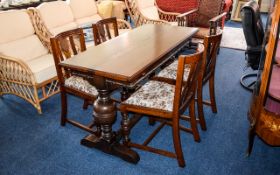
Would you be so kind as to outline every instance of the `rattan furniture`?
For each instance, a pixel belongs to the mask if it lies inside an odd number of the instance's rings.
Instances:
[[[178,13],[166,12],[158,8],[155,0],[125,0],[126,5],[129,12],[129,14],[133,22],[136,27],[146,24],[163,24],[178,25],[178,21],[177,23],[179,16],[180,18],[184,17],[179,15],[182,15]]]
[[[179,56],[176,78],[172,83],[170,81],[164,82],[151,80],[144,84],[141,88],[131,95],[128,99],[121,103],[120,108],[122,116],[122,121],[123,141],[125,145],[137,148],[177,159],[179,166],[184,168],[185,162],[182,150],[180,135],[180,130],[192,133],[194,137],[195,141],[200,141],[200,138],[197,127],[195,113],[195,97],[197,85],[197,79],[201,71],[203,48],[203,44],[199,44],[197,53],[186,56],[183,55]],[[138,114],[153,118],[161,123],[149,137],[141,144],[134,143],[130,141],[130,124],[129,113]],[[148,145],[156,135],[165,125],[170,125],[172,128],[173,141],[175,153],[168,151],[148,146]],[[191,128],[187,128],[180,124],[180,119],[184,119],[190,121]],[[183,115],[187,107],[189,110],[189,117]],[[187,79],[184,80],[185,74],[188,74]],[[184,69],[186,65],[189,69]]]
[[[42,113],[41,102],[59,92],[57,78],[53,59],[47,48],[43,45],[36,34],[29,16],[26,10],[14,10],[10,11],[6,11],[0,12],[0,21],[1,25],[0,40],[0,95],[11,94],[21,97],[33,105],[38,111],[38,113]]]
[[[222,29],[222,19],[227,13],[223,11],[225,0],[199,0],[198,8],[189,11],[185,13],[187,19],[183,20],[183,21],[187,22],[186,26],[199,27],[199,31],[196,35],[195,38],[202,39],[202,41],[204,37],[210,35],[214,35],[218,33],[216,32]]]
[[[211,106],[212,112],[217,113],[217,108],[215,94],[215,69],[218,49],[221,41],[222,35],[222,33],[221,33],[217,35],[207,36],[205,37],[203,42],[205,48],[203,56],[205,61],[203,63],[198,81],[197,95],[198,117],[200,125],[203,131],[207,129],[205,119],[204,117],[203,104]],[[151,79],[161,81],[171,81],[176,79],[176,74],[177,70],[178,60],[175,60],[175,61],[162,70],[155,76]],[[209,87],[210,101],[203,100],[203,86],[208,83]],[[187,73],[184,77],[186,81],[188,77]],[[190,69],[186,66],[186,70]]]
[[[35,8],[30,8],[28,9],[31,15],[35,28],[36,33],[44,44],[50,49],[50,38],[53,37],[62,32],[74,29],[81,27],[86,27],[90,26],[95,23],[102,18],[98,13],[96,2],[92,0],[80,0],[76,1],[72,0],[68,2],[61,1],[47,2],[42,4]],[[119,29],[131,29],[130,24],[124,20],[118,18],[118,23]]]
[[[112,126],[116,120],[116,104],[111,100],[110,95],[112,85],[117,84],[129,88],[133,88],[138,85],[166,62],[172,58],[175,54],[185,46],[193,35],[197,32],[197,28],[180,27],[165,25],[154,25],[150,24],[139,27],[132,30],[123,35],[107,41],[94,47],[90,47],[84,52],[62,62],[60,65],[72,71],[79,72],[79,75],[90,78],[94,77],[96,81],[92,82],[98,90],[99,96],[94,105],[94,114],[95,120],[101,127],[101,135],[99,136],[92,134],[85,137],[81,142],[83,145],[101,150],[107,153],[120,157],[125,160],[136,164],[139,160],[138,154],[134,151],[121,144],[112,130]]]

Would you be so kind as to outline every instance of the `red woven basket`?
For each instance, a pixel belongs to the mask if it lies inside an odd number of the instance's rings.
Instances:
[[[168,12],[174,12],[183,13],[195,8],[198,6],[198,0],[156,0],[157,2],[157,4],[160,8],[161,9]]]

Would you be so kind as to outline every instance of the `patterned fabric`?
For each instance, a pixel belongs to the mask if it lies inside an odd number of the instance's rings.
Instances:
[[[156,0],[157,4],[160,8],[161,9],[168,12],[173,12],[184,13],[190,10],[194,9],[198,7],[198,0],[166,0]]]
[[[163,82],[155,81],[150,81],[145,84],[138,90],[134,93],[125,101],[122,103],[125,104],[134,105],[144,107],[163,110],[168,111],[172,111],[173,107],[173,103],[175,90],[175,86]]]
[[[157,74],[157,77],[160,77],[172,79],[176,79],[177,77],[178,60],[175,61],[171,64],[162,70]],[[190,67],[189,65],[185,65],[185,67],[183,79],[185,81],[187,81],[189,75]]]
[[[91,95],[96,96],[98,95],[98,93],[97,89],[93,86],[86,80],[85,80],[81,77],[75,76],[71,76],[71,77],[65,80],[65,86],[68,87],[73,88],[80,91],[84,92]]]

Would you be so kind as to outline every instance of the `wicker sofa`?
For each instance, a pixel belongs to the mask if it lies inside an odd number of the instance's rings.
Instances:
[[[14,94],[24,99],[32,104],[38,111],[40,113],[42,112],[40,103],[49,97],[59,92],[58,84],[55,67],[52,55],[46,47],[42,43],[36,34],[28,13],[26,10],[12,10],[10,11],[6,11],[0,12],[0,21],[1,25],[0,40],[0,95],[9,94]]]
[[[65,31],[80,27],[84,27],[84,26],[89,24],[94,23],[102,18],[99,13],[96,4],[95,0],[70,0],[66,2],[64,1],[56,1],[43,3],[37,7],[28,9],[31,15],[35,28],[37,34],[40,38],[44,45],[50,49],[50,38],[55,36],[60,33]],[[119,29],[132,29],[129,23],[122,19],[118,19]]]

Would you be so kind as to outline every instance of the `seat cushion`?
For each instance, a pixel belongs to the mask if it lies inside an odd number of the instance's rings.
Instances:
[[[137,4],[140,10],[146,8],[150,7],[155,6],[155,0],[137,0]]]
[[[23,38],[19,39],[9,42],[2,44],[0,44],[0,53],[4,54],[5,55],[20,59],[21,60],[25,62],[33,59],[47,54],[49,52],[48,51],[43,45],[36,35],[34,34]],[[20,31],[20,28],[17,30]]]
[[[205,36],[209,36],[210,33],[209,28],[202,28],[200,27],[198,32],[194,35],[194,38],[204,39]]]
[[[98,92],[96,88],[90,84],[87,80],[85,80],[81,77],[76,76],[73,76],[69,77],[69,78],[65,80],[65,86],[68,87],[84,92],[93,96],[98,96]]]
[[[25,63],[29,66],[29,67],[33,73],[35,77],[37,83],[41,83],[54,77],[57,76],[54,60],[52,55],[50,54],[46,54],[46,55],[36,58]]]
[[[155,76],[160,77],[176,80],[177,76],[178,60],[176,60],[168,66],[162,70]],[[183,79],[185,81],[187,81],[189,74],[190,70],[190,66],[189,65],[185,65],[185,67]]]
[[[149,108],[158,109],[167,111],[171,112],[173,109],[173,103],[175,90],[175,86],[163,82],[155,81],[150,81],[145,84],[138,90],[134,93],[126,100],[122,103],[125,104],[132,105]]]
[[[56,35],[66,31],[78,28],[78,26],[75,22],[71,22],[63,25],[60,25],[60,26],[49,29],[49,30],[53,36],[57,36]]]
[[[45,23],[46,27],[50,30],[64,26],[70,24],[74,22],[74,17],[71,9],[69,5],[64,1],[52,1],[54,2],[50,2],[44,3],[38,6],[37,9],[43,22]]]
[[[97,6],[95,0],[69,0],[68,2],[69,4],[75,19],[76,20],[80,19],[81,18],[92,16],[97,14],[98,13]]]
[[[33,35],[35,32],[31,21],[29,15],[28,15],[26,10],[13,10],[9,11],[4,11],[0,12],[0,21],[1,25],[0,40],[0,44],[6,43],[12,41],[13,41]]]

